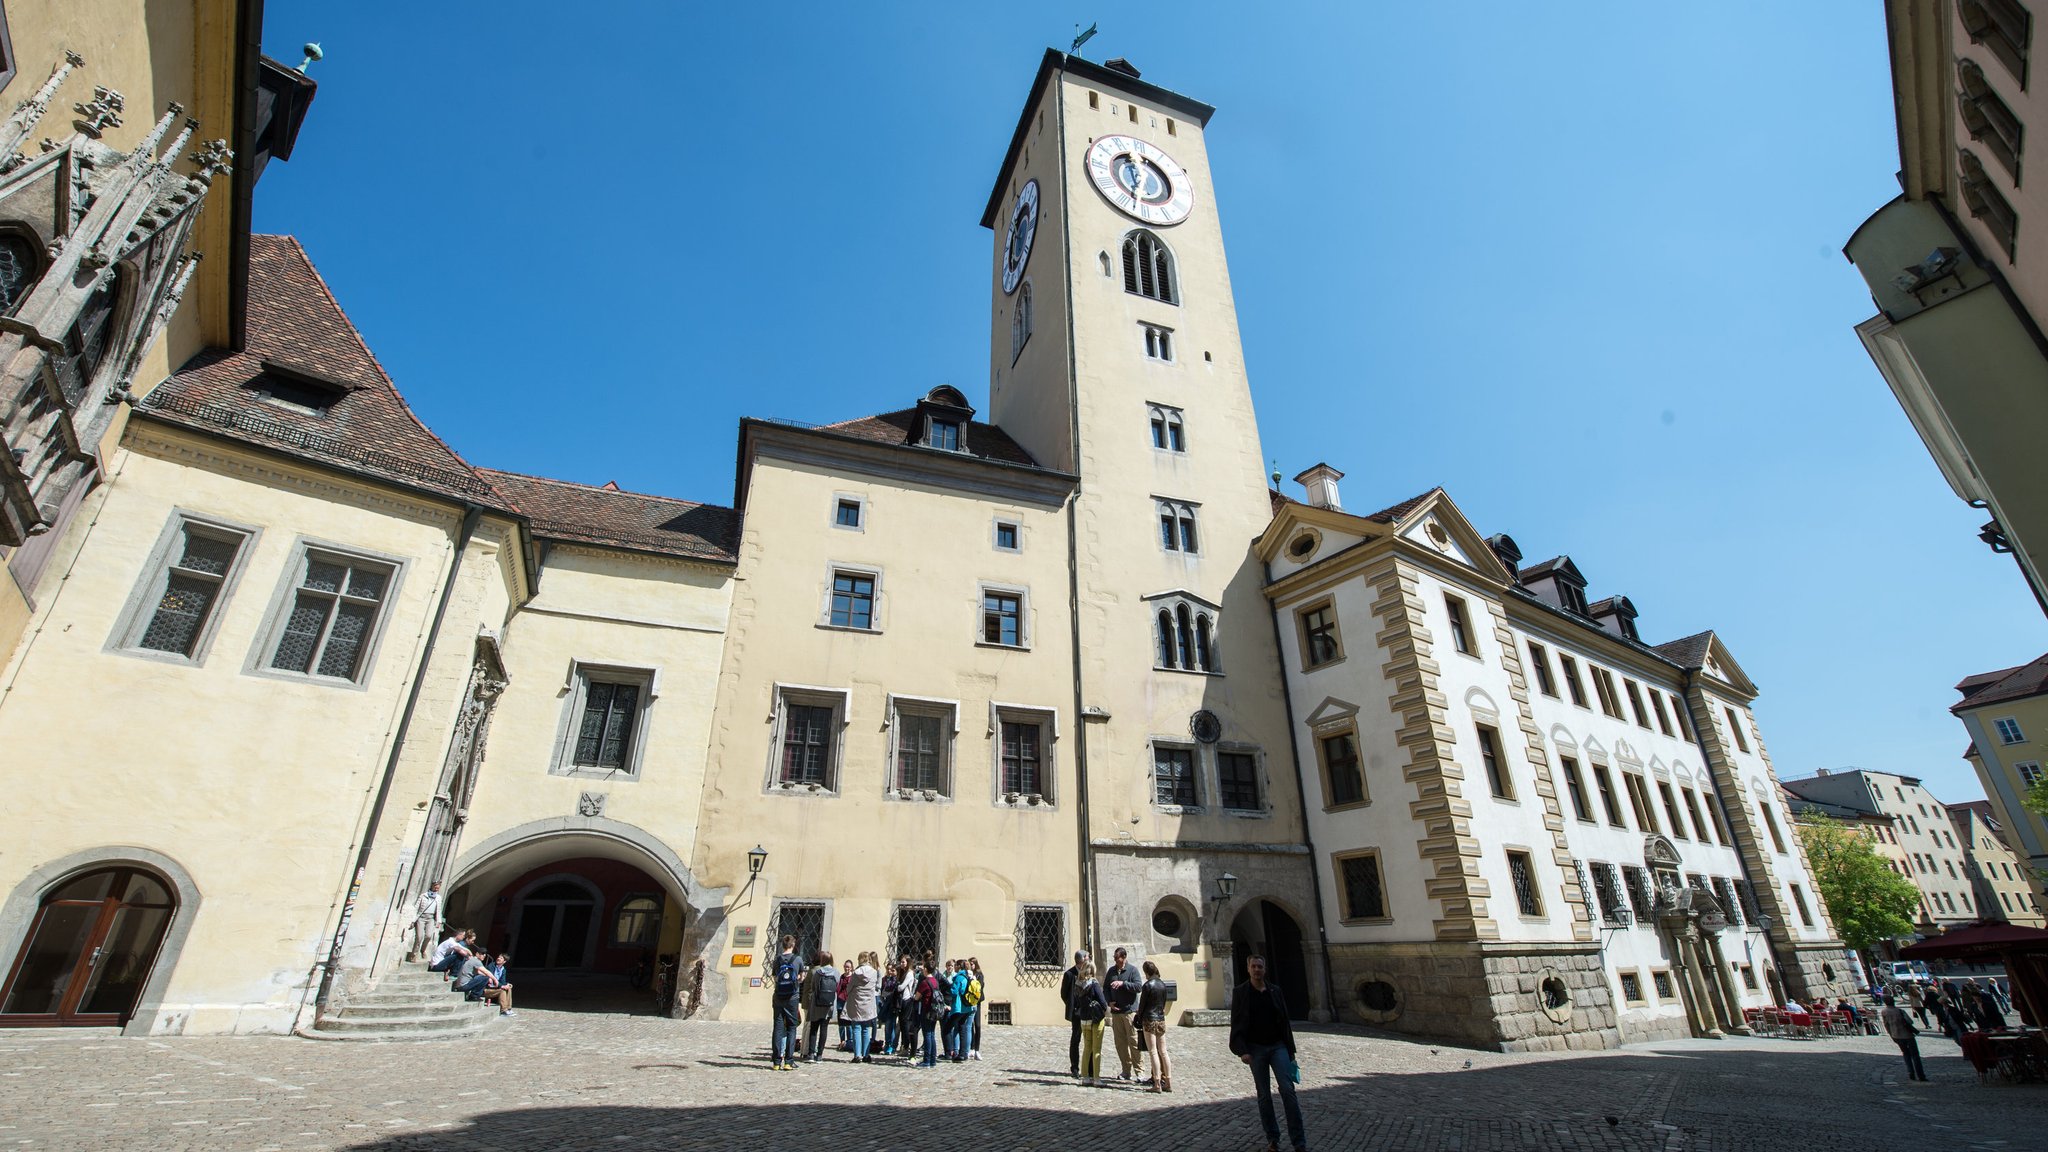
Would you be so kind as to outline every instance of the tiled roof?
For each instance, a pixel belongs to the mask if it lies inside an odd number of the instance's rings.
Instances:
[[[908,446],[913,444],[922,425],[922,417],[918,409],[910,408],[822,426],[821,430],[882,444]],[[1039,467],[1034,458],[997,425],[968,420],[963,453],[976,458],[1029,467]]]
[[[250,238],[247,348],[239,353],[217,348],[200,353],[150,393],[137,410],[154,419],[257,445],[354,473],[465,501],[503,508],[503,501],[463,459],[423,425],[400,395],[293,237],[259,235]],[[268,398],[272,388],[304,393],[311,381],[315,391],[339,395],[319,411],[287,406]]]
[[[1654,650],[1685,669],[1702,668],[1714,636],[1710,630],[1654,646]]]
[[[1967,678],[1956,686],[1964,694],[1964,699],[1950,709],[1954,712],[2000,702],[2048,694],[2048,654],[2029,663],[1997,673],[1989,673]]]
[[[648,552],[726,564],[736,563],[740,519],[732,509],[663,497],[622,491],[614,487],[597,487],[482,468],[481,474],[528,516],[535,537]]]
[[[1442,491],[1441,487],[1436,487],[1362,518],[1381,523],[1391,524],[1398,521],[1431,496]]]

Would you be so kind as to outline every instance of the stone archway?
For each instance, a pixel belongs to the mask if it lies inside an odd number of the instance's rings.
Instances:
[[[693,964],[723,932],[725,890],[699,887],[680,856],[657,836],[637,826],[601,816],[568,816],[535,821],[496,833],[467,848],[450,868],[443,914],[452,926],[476,928],[492,947],[516,944],[512,934],[524,928],[531,896],[548,886],[575,883],[591,894],[596,924],[580,928],[597,951],[574,966],[579,972],[605,978],[605,995],[591,997],[583,1010],[615,1010],[627,971],[645,951],[678,958],[676,1015],[704,1006],[698,998],[718,998],[716,982],[693,982]],[[613,922],[627,899],[642,899],[657,892],[664,900],[657,946],[619,944],[613,937]],[[562,959],[558,939],[549,950],[550,964]],[[645,1010],[636,998],[633,1010]]]
[[[1246,980],[1246,961],[1254,954],[1266,956],[1268,981],[1278,985],[1285,994],[1291,1015],[1296,1019],[1308,1019],[1314,1007],[1309,971],[1309,959],[1300,923],[1286,907],[1271,899],[1255,898],[1246,903],[1232,920],[1229,931],[1231,943],[1232,987]]]

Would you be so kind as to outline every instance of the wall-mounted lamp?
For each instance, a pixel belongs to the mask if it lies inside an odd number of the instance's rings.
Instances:
[[[766,849],[758,845],[748,852],[748,867],[750,877],[757,877],[763,870],[768,853]]]
[[[1232,874],[1226,872],[1217,878],[1216,883],[1217,894],[1215,899],[1219,901],[1228,901],[1233,897],[1239,880]]]

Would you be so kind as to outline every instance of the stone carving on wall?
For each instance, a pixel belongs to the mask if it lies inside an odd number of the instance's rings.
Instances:
[[[607,798],[607,793],[585,791],[580,793],[577,805],[578,815],[585,818],[603,817]]]

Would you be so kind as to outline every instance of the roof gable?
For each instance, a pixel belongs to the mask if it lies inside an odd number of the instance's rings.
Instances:
[[[1513,584],[1515,577],[1441,487],[1368,518],[1389,517],[1396,534],[1416,545],[1436,552],[1499,584]]]

